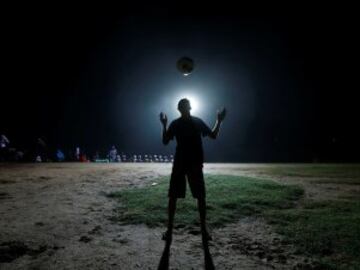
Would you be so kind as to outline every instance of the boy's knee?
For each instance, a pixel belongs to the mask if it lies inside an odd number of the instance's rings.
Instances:
[[[199,197],[201,198],[197,198],[199,206],[200,205],[205,205],[206,202],[204,197]]]
[[[175,208],[176,207],[177,199],[178,198],[173,197],[169,197],[169,207],[171,208]]]

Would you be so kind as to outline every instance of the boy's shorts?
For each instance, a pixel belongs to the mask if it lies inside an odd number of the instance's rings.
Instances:
[[[171,176],[169,189],[168,196],[172,198],[185,198],[186,190],[186,178],[187,178],[191,191],[193,197],[198,199],[201,198],[205,198],[205,188],[203,172],[202,170],[203,166],[202,164],[195,164],[197,165],[191,164],[187,165],[183,164],[178,164],[174,163]]]

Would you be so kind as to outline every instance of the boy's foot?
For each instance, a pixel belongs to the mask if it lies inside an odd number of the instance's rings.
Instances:
[[[168,231],[165,231],[162,235],[162,240],[163,240],[167,242],[171,242],[172,240],[172,233]]]
[[[206,230],[202,232],[202,236],[204,240],[208,241],[212,241],[213,239],[211,235],[209,234],[207,230]]]

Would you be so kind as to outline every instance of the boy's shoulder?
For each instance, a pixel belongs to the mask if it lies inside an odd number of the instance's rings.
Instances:
[[[202,122],[204,121],[200,118],[195,116],[192,116],[193,121],[198,122]]]
[[[181,117],[174,119],[171,123],[170,125],[175,125],[175,126],[180,124],[184,122],[185,123],[189,121],[188,119],[185,119]],[[191,116],[192,123],[193,122],[197,124],[199,124],[203,123],[203,120],[200,118],[195,116]]]
[[[177,118],[172,121],[171,121],[170,125],[174,125],[178,124],[181,120],[180,116],[179,118]]]

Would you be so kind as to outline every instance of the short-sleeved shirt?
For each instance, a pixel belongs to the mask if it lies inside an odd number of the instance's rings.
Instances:
[[[211,134],[211,129],[199,118],[192,116],[189,117],[181,117],[173,121],[170,125],[167,132],[167,137],[170,139],[176,138],[177,144],[175,157],[174,164],[179,163],[179,162],[183,164],[187,163],[196,164],[203,164],[204,158],[202,143],[202,138]]]

